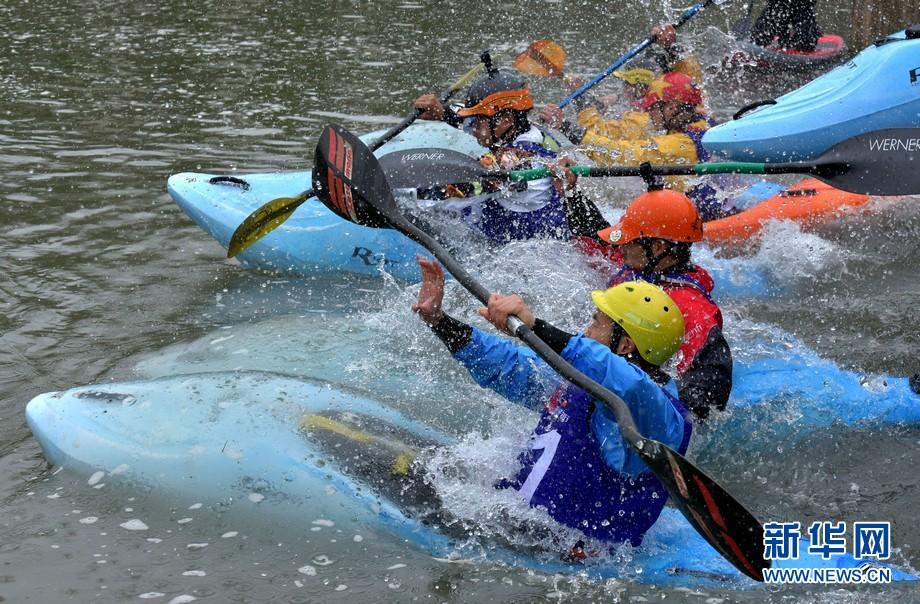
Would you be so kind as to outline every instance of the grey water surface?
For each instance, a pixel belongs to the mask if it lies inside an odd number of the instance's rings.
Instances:
[[[323,317],[392,316],[411,301],[412,288],[366,280],[291,278],[244,270],[177,208],[164,189],[168,175],[185,171],[241,173],[306,168],[322,125],[334,120],[361,132],[396,124],[417,94],[442,88],[474,64],[486,47],[503,64],[536,38],[552,37],[567,49],[569,70],[589,75],[644,37],[655,22],[676,17],[685,6],[657,2],[513,1],[498,3],[383,0],[372,2],[99,2],[9,0],[0,6],[0,413],[0,602],[315,602],[343,601],[456,602],[511,601],[867,602],[920,600],[920,587],[786,589],[751,592],[675,589],[569,576],[546,576],[508,567],[436,561],[407,544],[322,533],[261,518],[227,518],[214,511],[161,501],[152,492],[97,484],[47,465],[24,420],[24,406],[37,393],[138,376],[137,360],[223,329],[296,314],[321,317],[308,325],[322,335]],[[814,233],[776,230],[747,261],[793,276],[789,290],[768,299],[728,302],[726,315],[782,327],[840,365],[861,372],[902,376],[920,371],[920,288],[916,261],[920,248],[920,205],[880,200],[874,212],[849,216]],[[760,516],[800,520],[891,520],[895,561],[920,568],[920,527],[918,523],[920,430],[906,428],[831,431],[773,451],[750,453],[742,446],[706,458],[707,467]],[[707,11],[687,26],[685,39],[706,66],[710,106],[722,118],[746,102],[779,94],[807,80],[807,76],[719,69],[730,42],[723,33],[745,10],[739,5]],[[850,13],[833,2],[820,2],[822,24],[847,34]],[[533,82],[540,101],[558,100],[564,92],[553,82]],[[122,526],[143,518],[155,540]],[[431,347],[430,360],[448,366],[442,350]],[[622,207],[627,199],[611,193],[609,204]]]

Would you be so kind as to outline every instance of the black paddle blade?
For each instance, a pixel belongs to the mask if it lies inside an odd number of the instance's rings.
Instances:
[[[436,186],[475,181],[485,175],[486,170],[477,160],[465,154],[447,149],[429,148],[420,148],[404,150],[386,154],[378,159],[387,177],[388,181],[392,189],[409,188],[428,188]]]
[[[378,228],[390,228],[394,218],[399,215],[388,181],[377,159],[366,145],[356,136],[338,125],[329,125],[323,130],[316,148],[312,178],[315,194],[326,207],[344,219],[357,224]]]
[[[639,453],[669,492],[672,501],[694,527],[715,549],[741,572],[757,581],[764,581],[763,570],[770,567],[770,561],[764,559],[764,545],[762,524],[723,488],[683,457],[660,442],[643,439]]]
[[[816,168],[813,173],[820,179],[837,188],[852,192],[874,195],[907,195],[920,194],[920,128],[899,128],[878,130],[859,135],[838,143],[815,160]]]

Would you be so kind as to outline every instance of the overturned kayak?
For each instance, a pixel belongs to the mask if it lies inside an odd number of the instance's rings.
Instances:
[[[779,69],[789,71],[808,71],[825,67],[841,60],[847,49],[845,42],[841,36],[831,33],[827,33],[820,36],[814,49],[807,51],[771,46],[760,46],[749,40],[737,40],[736,45],[740,48],[722,61],[726,67],[748,66],[752,65],[764,69]]]
[[[848,210],[862,206],[870,200],[870,196],[842,191],[813,178],[807,178],[786,189],[780,186],[767,183],[759,187],[770,193],[769,197],[736,214],[704,223],[704,240],[709,243],[720,245],[745,243],[758,234],[768,220],[790,220],[807,227],[813,226],[839,216]]]
[[[330,386],[258,372],[204,373],[144,382],[90,386],[36,396],[26,407],[27,421],[50,463],[102,480],[145,486],[169,500],[184,496],[249,510],[256,516],[268,513],[291,520],[291,530],[310,530],[304,518],[321,518],[330,526],[354,525],[386,530],[396,542],[406,542],[434,556],[510,564],[542,572],[585,572],[596,578],[614,577],[636,582],[665,585],[754,587],[700,537],[675,509],[666,508],[639,548],[622,548],[575,565],[561,562],[558,551],[544,552],[488,542],[487,529],[464,535],[451,521],[452,510],[440,509],[438,492],[425,480],[425,452],[451,447],[455,439],[431,429],[366,397]],[[866,569],[865,565],[848,554],[834,554],[827,558],[808,552],[807,540],[801,539],[799,560],[774,562],[774,567]],[[915,579],[913,575],[887,565],[874,565],[896,581]]]
[[[773,100],[762,101],[757,107],[731,121],[713,127],[703,136],[703,145],[714,154],[739,161],[776,162],[805,160],[817,157],[839,142],[864,133],[881,129],[915,127],[920,120],[920,28],[916,27],[897,33],[868,47],[851,60],[798,89]]]

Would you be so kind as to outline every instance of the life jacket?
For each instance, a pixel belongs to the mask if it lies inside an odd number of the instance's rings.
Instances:
[[[516,488],[531,506],[544,507],[552,518],[563,524],[580,530],[590,537],[609,542],[626,542],[636,546],[641,544],[642,537],[658,518],[668,498],[667,491],[651,470],[634,477],[611,468],[604,460],[600,443],[591,427],[591,418],[595,408],[595,402],[580,388],[568,385],[559,387],[542,410],[540,420],[532,435],[531,448],[520,455],[521,469],[513,479],[501,481],[499,488]],[[679,400],[666,390],[662,390],[684,419],[684,434],[678,450],[682,455],[686,452],[692,429],[689,413]]]
[[[561,197],[552,184],[552,179],[547,178],[529,182],[525,191],[488,195],[479,203],[464,209],[465,218],[493,242],[503,243],[514,240],[525,240],[537,238],[546,238],[568,240],[571,236],[566,220],[566,216]],[[538,158],[551,159],[557,156],[560,145],[550,134],[533,125],[530,130],[518,137],[505,148],[520,150]],[[526,166],[519,165],[514,168],[529,167],[529,160]]]
[[[609,280],[608,288],[626,281],[637,280],[644,280],[661,286],[681,309],[685,324],[685,334],[676,358],[678,374],[682,374],[688,370],[696,356],[706,343],[713,327],[722,327],[723,319],[720,309],[711,296],[714,285],[714,281],[708,271],[694,264],[689,270],[647,274],[624,267]]]

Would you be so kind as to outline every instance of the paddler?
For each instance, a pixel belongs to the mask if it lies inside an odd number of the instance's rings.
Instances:
[[[524,190],[462,191],[454,189],[447,191],[441,208],[462,210],[466,220],[494,242],[503,243],[508,241],[536,238],[570,239],[571,234],[566,220],[565,203],[577,203],[575,188],[577,177],[566,168],[567,160],[557,161],[559,144],[552,136],[529,121],[529,113],[533,106],[533,100],[525,81],[513,72],[494,69],[487,63],[488,72],[472,82],[464,106],[455,111],[449,106],[442,105],[436,96],[429,93],[416,99],[415,106],[422,111],[420,118],[445,121],[470,133],[489,151],[481,160],[485,166],[509,170],[530,168],[535,162],[551,165],[558,176],[529,182]]]
[[[640,279],[660,286],[675,300],[683,315],[686,331],[676,359],[677,385],[680,398],[697,418],[704,419],[714,410],[725,410],[732,386],[732,354],[722,331],[722,312],[712,297],[714,281],[705,269],[692,262],[691,253],[692,244],[703,239],[702,221],[694,203],[684,194],[652,185],[649,191],[633,199],[618,222],[611,226],[599,212],[583,213],[578,219],[581,237],[579,241],[588,253],[597,253],[614,261],[616,269],[607,287],[628,281]]]
[[[767,0],[764,9],[751,30],[751,40],[760,46],[786,48],[804,52],[814,51],[821,34],[815,12],[816,0]]]
[[[576,144],[583,146],[589,157],[600,165],[638,165],[645,162],[656,164],[694,164],[708,161],[710,155],[702,145],[702,137],[715,122],[709,118],[703,106],[703,95],[700,87],[701,71],[696,60],[678,59],[676,54],[667,55],[669,70],[649,80],[644,95],[634,106],[635,111],[628,111],[620,119],[604,119],[596,103],[579,111],[577,125],[566,121],[561,109],[555,105],[543,106],[539,117],[551,126],[559,128]],[[732,213],[733,209],[711,184],[702,183],[689,188],[683,178],[672,177],[667,180],[670,187],[687,193],[697,207],[704,221],[720,218]],[[653,28],[652,36],[656,43],[670,52],[675,48],[676,32],[671,24]],[[638,80],[638,74],[630,74]]]
[[[531,350],[461,322],[443,313],[444,275],[439,263],[419,258],[423,279],[417,303],[412,307],[480,384],[517,403],[541,412],[528,449],[519,454],[520,468],[514,477],[500,481],[498,488],[515,488],[530,506],[544,508],[553,519],[608,544],[629,543],[636,547],[660,514],[669,496],[662,484],[624,440],[612,413],[577,387],[567,384]],[[666,387],[670,378],[659,368],[677,351],[684,331],[683,321],[674,301],[659,287],[638,280],[591,293],[597,310],[582,334],[570,334],[536,318],[519,296],[493,294],[480,314],[503,333],[508,315],[515,315],[574,366],[620,396],[631,410],[640,432],[682,453],[686,452],[693,425],[683,404]]]

